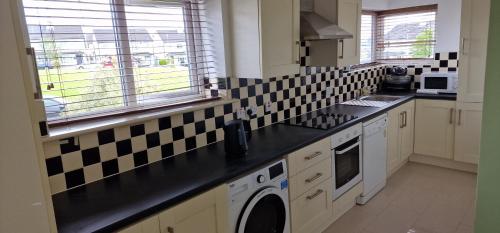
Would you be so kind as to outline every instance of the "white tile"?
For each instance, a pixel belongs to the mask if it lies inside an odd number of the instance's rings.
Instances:
[[[101,161],[106,161],[114,159],[117,157],[116,143],[110,143],[103,145],[99,146],[99,149]]]
[[[135,137],[134,136],[131,140],[132,144],[132,148],[133,152],[139,152],[147,149],[147,146],[146,137],[143,135]]]
[[[99,146],[97,132],[92,132],[94,133],[90,133],[78,136],[80,145],[80,147],[82,150],[92,148],[98,146]]]
[[[74,152],[62,155],[62,159],[63,167],[64,172],[67,172],[75,170],[83,167],[83,165],[82,156],[80,151],[76,151]]]
[[[66,189],[65,177],[63,173],[59,174],[52,176],[49,177],[49,182],[52,195],[53,194],[54,194],[65,191]]]
[[[160,144],[162,145],[167,144],[173,142],[173,140],[172,129],[166,129],[168,130],[163,130],[159,132],[160,138]]]
[[[59,156],[60,154],[61,156],[60,145],[58,140],[56,141],[47,142],[43,143],[44,154],[46,158],[50,158]]]
[[[146,122],[145,125],[145,133],[147,134],[155,132],[158,132],[159,130],[159,124],[157,119],[153,120],[151,120]]]
[[[130,131],[130,127],[128,126],[122,126],[124,127],[119,127],[114,129],[115,139],[116,141],[120,141],[122,140],[131,138]]]
[[[102,168],[102,164],[101,163],[97,163],[86,167],[84,167],[84,171],[85,181],[87,184],[101,179],[103,178]]]

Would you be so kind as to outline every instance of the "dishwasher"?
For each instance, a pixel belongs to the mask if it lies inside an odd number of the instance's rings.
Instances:
[[[357,204],[365,204],[381,190],[386,185],[387,171],[387,114],[382,115],[363,123],[363,159],[362,157],[363,165],[363,192],[357,199]]]

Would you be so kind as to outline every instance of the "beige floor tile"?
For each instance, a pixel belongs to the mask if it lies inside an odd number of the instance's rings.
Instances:
[[[330,226],[324,233],[446,233],[473,233],[472,228],[474,221],[474,208],[476,180],[476,175],[469,173],[414,163],[408,163],[388,179],[387,186],[364,206],[356,206]]]

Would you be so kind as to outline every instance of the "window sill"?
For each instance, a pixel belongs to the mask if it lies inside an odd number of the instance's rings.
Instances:
[[[160,118],[194,111],[216,106],[237,102],[237,99],[225,100],[221,99],[219,100],[209,101],[201,103],[194,103],[164,110],[160,109],[154,111],[139,113],[135,113],[115,117],[91,120],[83,122],[77,122],[62,126],[51,127],[49,130],[49,135],[41,138],[43,142],[59,140],[87,133],[113,128],[123,126],[132,125],[138,123],[142,123],[146,121]]]

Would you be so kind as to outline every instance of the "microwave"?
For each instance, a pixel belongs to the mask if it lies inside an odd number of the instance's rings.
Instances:
[[[455,72],[432,72],[428,73],[424,73],[421,75],[420,88],[418,91],[420,93],[427,93],[438,94],[440,93],[455,94],[457,93],[458,81],[458,74]]]

